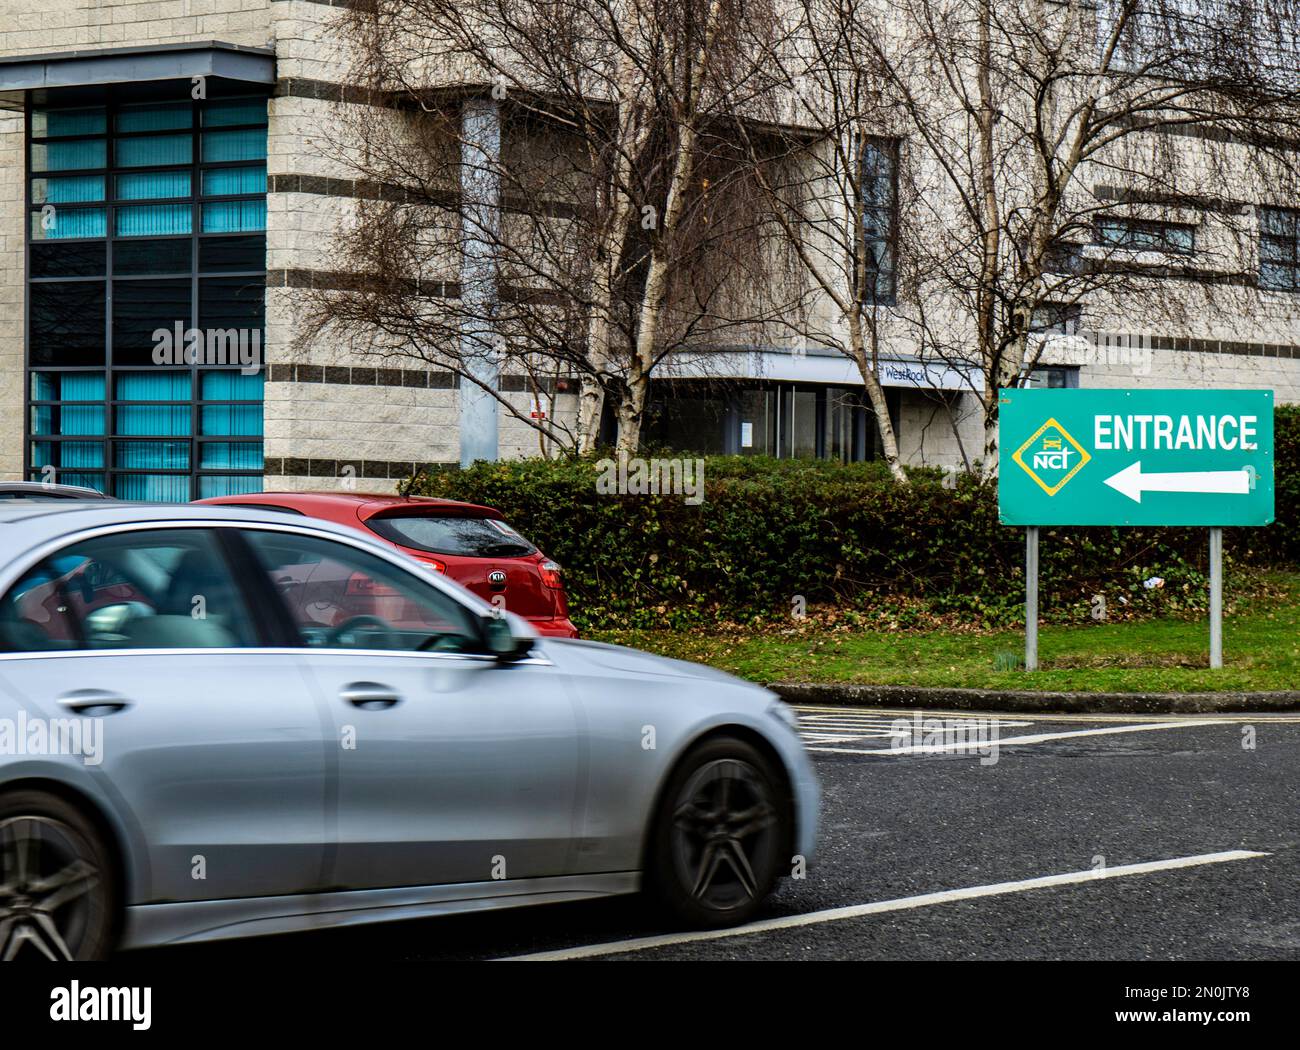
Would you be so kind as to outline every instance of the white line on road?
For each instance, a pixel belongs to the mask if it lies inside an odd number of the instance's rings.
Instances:
[[[1224,719],[1143,724],[1020,736],[994,739],[986,733],[978,742],[981,747],[1033,744],[1066,738],[1204,726],[1234,724],[1233,720]],[[870,755],[896,755],[933,754],[948,751],[973,751],[973,745],[970,740],[953,743],[929,745],[923,744],[897,748],[875,749],[853,749],[809,746],[805,749],[812,752]]]
[[[733,928],[652,936],[511,957],[504,961],[560,961],[626,953],[681,944],[751,935],[896,911],[908,910],[952,902],[1004,895],[1040,889],[1269,856],[1266,852],[1234,850],[1186,857],[1059,874],[1024,880],[951,890],[764,920]]]

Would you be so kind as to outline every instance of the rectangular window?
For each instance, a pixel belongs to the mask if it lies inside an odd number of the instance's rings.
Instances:
[[[106,166],[106,143],[104,139],[91,139],[62,142],[33,143],[31,147],[31,168],[33,172],[52,172],[73,171],[81,169],[99,169]]]
[[[53,283],[33,283],[29,293],[29,359],[34,365],[85,366],[103,366],[105,362],[105,287],[103,281],[83,282],[60,282]]]
[[[205,203],[202,207],[202,230],[206,233],[260,232],[266,229],[266,199],[259,200],[241,200]]]
[[[96,239],[105,237],[106,225],[106,211],[102,208],[59,208],[48,204],[42,211],[32,213],[31,236],[32,241],[75,239]]]
[[[32,203],[37,204],[51,204],[95,202],[104,200],[105,182],[103,175],[84,175],[80,176],[52,176],[32,179]]]
[[[189,102],[153,103],[125,105],[120,108],[116,115],[115,127],[119,133],[150,132],[178,130],[192,128],[193,116],[192,106]]]
[[[1260,260],[1259,285],[1266,289],[1295,292],[1300,290],[1300,211],[1287,209],[1260,207],[1259,212],[1260,234]]]
[[[119,206],[115,211],[115,236],[120,237],[152,237],[182,235],[190,234],[192,227],[192,206],[188,204],[166,204],[157,205]]]
[[[220,340],[260,350],[265,318],[267,97],[192,100],[183,84],[173,98],[144,100],[131,85],[115,85],[115,102],[87,107],[82,94],[51,89],[30,111],[26,177],[31,205],[27,229],[27,338],[29,374],[25,475],[87,485],[123,497],[183,501],[206,495],[257,491],[262,487],[262,374],[242,376],[243,356],[208,358]],[[191,339],[191,326],[219,329],[218,338]]]
[[[189,197],[191,193],[191,176],[189,170],[183,169],[174,171],[140,172],[117,175],[115,181],[117,200],[147,200]]]
[[[256,194],[265,195],[267,191],[266,165],[257,166],[216,168],[205,170],[203,174],[203,195],[208,196],[223,196],[247,194]]]
[[[1152,251],[1177,254],[1191,254],[1195,249],[1195,226],[1188,224],[1136,219],[1124,217],[1107,217],[1096,220],[1096,242],[1105,247],[1139,251]]]
[[[265,129],[249,129],[212,132],[204,132],[202,138],[202,159],[205,163],[212,162],[227,162],[265,160],[267,155],[267,135]]]
[[[118,167],[136,167],[187,164],[192,161],[192,134],[134,137],[116,140],[115,161]]]
[[[861,219],[860,286],[862,301],[869,304],[888,305],[896,301],[898,152],[898,141],[889,139],[869,138],[862,143],[859,192]]]

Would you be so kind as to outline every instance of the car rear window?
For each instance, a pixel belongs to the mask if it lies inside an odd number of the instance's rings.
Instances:
[[[475,557],[519,557],[535,553],[536,548],[506,523],[498,519],[468,516],[429,516],[380,517],[368,519],[367,525],[378,534],[393,543],[419,550],[440,554]]]

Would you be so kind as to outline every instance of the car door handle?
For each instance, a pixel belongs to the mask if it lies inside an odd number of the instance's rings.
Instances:
[[[402,698],[392,686],[371,682],[354,682],[342,687],[339,694],[342,699],[358,708],[374,710],[389,708],[399,704]]]
[[[118,712],[130,706],[130,702],[120,695],[105,690],[95,689],[78,689],[60,696],[57,702],[62,706],[77,712],[96,710],[106,714]]]

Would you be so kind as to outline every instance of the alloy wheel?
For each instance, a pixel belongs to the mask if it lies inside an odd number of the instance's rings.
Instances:
[[[0,961],[43,957],[52,960],[71,960],[79,957],[96,924],[96,911],[104,906],[100,898],[103,879],[98,867],[89,859],[80,835],[72,828],[55,819],[41,815],[22,815],[0,820]]]
[[[698,904],[718,914],[749,906],[766,891],[774,858],[774,838],[778,829],[778,813],[770,784],[755,767],[740,759],[724,758],[705,763],[688,778],[674,804],[672,819],[672,854],[681,884]]]

